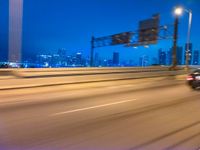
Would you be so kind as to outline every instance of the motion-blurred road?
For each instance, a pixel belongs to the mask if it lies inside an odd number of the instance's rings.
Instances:
[[[165,80],[147,81],[144,79],[137,82],[132,80],[92,83],[77,85],[66,85],[51,87],[47,87],[24,89],[17,89],[0,91],[0,95],[1,101],[6,101],[0,104],[0,150],[133,150],[137,149],[146,150],[197,150],[200,146],[200,91],[192,91],[185,83],[170,79]],[[16,99],[16,103],[12,102]]]

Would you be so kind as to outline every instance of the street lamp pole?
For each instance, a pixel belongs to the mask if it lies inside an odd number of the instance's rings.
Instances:
[[[190,50],[190,36],[191,32],[192,18],[192,10],[188,9],[190,10],[184,8],[178,7],[176,7],[175,12],[174,10],[176,17],[182,14],[183,12],[184,11],[188,13],[189,15],[188,27],[187,40],[186,45],[186,49],[185,56],[186,54],[185,61],[185,67],[188,72],[189,68],[190,52],[189,54]]]
[[[174,70],[176,69],[177,63],[177,41],[178,27],[178,15],[176,15],[174,25],[174,29],[173,44],[173,53],[172,57],[173,59],[173,63],[171,69]]]
[[[189,66],[190,52],[189,54],[190,50],[190,36],[191,32],[192,18],[192,11],[190,10],[186,10],[185,8],[185,11],[189,13],[188,29],[187,40],[186,55],[186,61],[185,59],[186,63],[185,66],[186,64],[186,69],[189,70]]]

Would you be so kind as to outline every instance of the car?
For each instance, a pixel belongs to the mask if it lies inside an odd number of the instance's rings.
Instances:
[[[189,86],[193,89],[199,89],[200,87],[200,68],[198,69],[197,69],[187,76],[187,82]]]

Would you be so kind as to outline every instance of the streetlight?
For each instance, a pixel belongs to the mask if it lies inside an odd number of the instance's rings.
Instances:
[[[183,8],[179,7],[176,7],[175,12],[175,14],[179,16],[180,15],[183,13]]]
[[[177,13],[175,16],[174,24],[174,28],[173,41],[173,45],[172,60],[173,58],[172,67],[171,65],[170,70],[176,70],[177,64],[177,43],[178,35],[177,37],[178,31],[178,17],[181,13],[183,11],[179,8],[180,9],[177,9],[176,8],[175,13]]]
[[[189,70],[189,59],[190,53],[189,55],[190,47],[190,36],[191,32],[192,18],[192,10],[183,8],[181,7],[176,7],[174,13],[178,16],[180,16],[183,12],[183,11],[188,13],[189,14],[188,27],[187,39],[186,48],[186,56],[185,60],[186,62],[185,66],[186,64],[186,69]]]

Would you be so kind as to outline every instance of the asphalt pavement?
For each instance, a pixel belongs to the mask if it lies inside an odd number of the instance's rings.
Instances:
[[[200,146],[200,91],[193,91],[183,82],[171,79],[162,79],[158,80],[152,79],[152,81],[147,81],[142,83],[130,80],[122,81],[95,83],[89,83],[81,85],[77,85],[33,88],[29,89],[17,89],[5,91],[0,91],[0,101],[5,101],[0,106],[0,150],[141,150],[198,150]],[[15,99],[18,103],[12,103]]]

